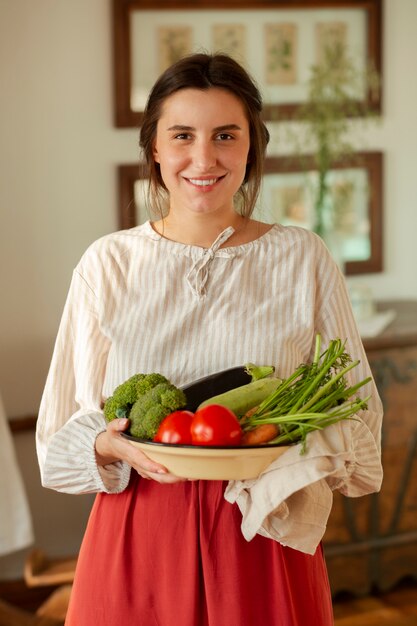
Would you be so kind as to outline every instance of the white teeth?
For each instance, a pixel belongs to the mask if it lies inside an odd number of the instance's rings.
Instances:
[[[189,179],[192,184],[199,186],[208,186],[213,184],[217,182],[218,179],[216,178],[207,180],[195,179]]]

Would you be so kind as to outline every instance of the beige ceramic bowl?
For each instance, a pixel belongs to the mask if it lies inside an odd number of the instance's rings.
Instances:
[[[269,445],[246,447],[220,447],[192,446],[146,442],[136,439],[130,435],[125,435],[133,445],[138,447],[152,460],[163,465],[171,472],[180,477],[193,479],[220,480],[241,480],[257,478],[267,467],[287,450],[287,446],[277,445]]]

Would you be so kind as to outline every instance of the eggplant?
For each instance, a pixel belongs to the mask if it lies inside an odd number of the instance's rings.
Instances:
[[[235,367],[223,370],[199,379],[187,385],[182,387],[187,399],[186,410],[195,412],[201,403],[210,398],[226,392],[234,388],[251,383],[252,377],[244,365]]]

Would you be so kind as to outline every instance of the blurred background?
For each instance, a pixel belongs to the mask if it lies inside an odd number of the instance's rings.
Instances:
[[[34,533],[25,546],[0,556],[0,580],[20,579],[28,550],[35,544],[52,556],[77,553],[92,501],[91,495],[74,497],[41,489],[32,428],[25,426],[28,417],[36,416],[57,330],[73,268],[88,245],[98,237],[118,229],[118,165],[136,163],[139,159],[138,128],[116,128],[114,121],[114,101],[111,3],[107,0],[0,0],[0,73],[1,95],[0,136],[0,389],[6,420],[13,420],[12,435],[17,464],[27,496]],[[417,9],[416,0],[384,0],[383,47],[382,118],[378,125],[369,125],[360,139],[367,150],[380,151],[384,154],[383,191],[383,271],[347,278],[350,287],[365,284],[375,300],[417,300],[417,122],[416,39]],[[278,122],[267,122],[273,137],[268,156],[285,155],[289,150]],[[8,516],[2,501],[0,516]]]

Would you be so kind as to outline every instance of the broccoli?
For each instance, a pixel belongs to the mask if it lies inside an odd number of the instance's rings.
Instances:
[[[176,410],[179,399],[178,389],[172,385],[166,377],[158,373],[151,373],[149,374],[136,374],[132,376],[116,388],[111,396],[105,401],[104,408],[104,414],[107,420],[110,421],[116,418],[130,417],[132,407],[139,398],[148,394],[154,388],[161,385],[170,387],[165,391],[163,403],[158,397],[157,404],[163,407],[165,412],[160,421],[171,411]],[[186,403],[181,394],[181,406],[185,406]],[[172,405],[173,409],[167,410]]]
[[[131,421],[130,430],[131,435],[142,439],[153,440],[161,422],[170,413],[186,406],[186,397],[183,391],[172,384],[169,381],[158,384],[154,387],[138,398],[132,407],[129,416]]]
[[[138,398],[137,385],[147,376],[143,374],[135,374],[121,384],[114,390],[113,395],[106,400],[104,406],[104,415],[108,422],[116,418],[128,417],[129,412],[133,404]]]
[[[151,389],[157,385],[163,383],[169,383],[170,381],[161,374],[157,373],[152,373],[141,377],[138,381],[136,387],[137,392],[137,396],[135,400],[146,393]]]

